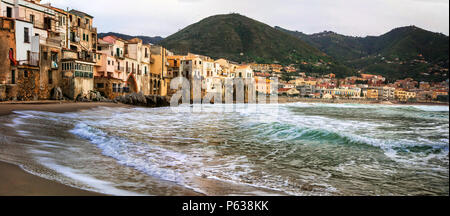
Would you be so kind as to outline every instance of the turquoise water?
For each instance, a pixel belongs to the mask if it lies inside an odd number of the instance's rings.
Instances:
[[[60,114],[29,111],[17,112],[6,125],[21,133],[20,137],[30,140],[22,146],[29,156],[28,170],[43,176],[74,186],[115,195],[182,195],[192,191],[209,195],[384,195],[449,195],[449,111],[447,106],[410,106],[296,103],[277,105],[258,105],[254,111],[241,107],[234,112],[219,112],[228,105],[210,105],[202,112],[192,113],[188,107],[178,113],[173,113],[170,108],[149,109],[145,108],[103,108],[75,113]],[[219,186],[225,189],[215,190],[210,188]]]

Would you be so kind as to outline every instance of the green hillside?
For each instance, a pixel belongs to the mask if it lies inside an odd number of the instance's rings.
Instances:
[[[290,31],[277,26],[276,29],[288,33],[301,39],[351,68],[366,73],[371,73],[383,75],[391,79],[399,79],[410,77],[420,80],[435,81],[440,81],[448,78],[449,53],[449,37],[445,35],[424,30],[414,26],[409,26],[395,29],[387,33],[380,36],[356,37],[345,36],[332,32],[326,32],[308,35],[297,31]]]
[[[170,36],[161,41],[160,44],[173,51],[180,54],[193,53],[205,55],[215,58],[226,58],[233,61],[242,62],[248,62],[255,61],[261,63],[271,63],[278,62],[286,64],[297,63],[304,61],[312,62],[316,62],[320,60],[329,61],[332,59],[322,52],[299,39],[289,34],[279,31],[268,25],[238,14],[228,14],[226,15],[218,15],[206,18],[197,23],[193,24]]]

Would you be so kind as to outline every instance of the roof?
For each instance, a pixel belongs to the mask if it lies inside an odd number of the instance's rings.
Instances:
[[[240,65],[242,66],[238,66],[237,69],[246,69],[251,67],[248,65]]]
[[[278,89],[278,92],[286,92],[292,89],[293,88],[282,88]]]
[[[68,12],[70,13],[83,18],[86,16],[91,18],[95,18],[94,17],[86,13],[76,10],[73,10],[73,9]]]

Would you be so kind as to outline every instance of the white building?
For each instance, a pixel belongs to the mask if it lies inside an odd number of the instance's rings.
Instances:
[[[20,65],[24,65],[39,66],[39,44],[40,36],[32,36],[33,28],[33,24],[25,21],[16,20],[15,32],[16,42],[16,59]]]

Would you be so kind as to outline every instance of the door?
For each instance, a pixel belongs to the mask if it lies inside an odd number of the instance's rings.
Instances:
[[[11,73],[11,84],[15,84],[15,70],[12,70]]]

